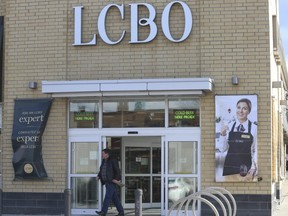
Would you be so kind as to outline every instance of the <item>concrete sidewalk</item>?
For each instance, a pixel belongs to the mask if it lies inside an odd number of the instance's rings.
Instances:
[[[283,183],[283,188],[282,186],[283,191],[281,193],[281,197],[279,205],[278,205],[273,213],[273,216],[287,216],[288,214],[288,177],[286,177],[285,181]]]

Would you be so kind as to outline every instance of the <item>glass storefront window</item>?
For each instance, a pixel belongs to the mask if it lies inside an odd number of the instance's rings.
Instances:
[[[200,120],[199,99],[170,99],[169,102],[169,127],[199,127],[200,125]]]
[[[103,101],[103,128],[113,128],[136,127],[165,127],[165,100],[145,100],[141,99],[141,100],[134,99],[132,100]]]
[[[197,172],[198,153],[197,146],[197,142],[193,141],[170,141],[168,144],[168,154],[169,160],[168,164],[169,174],[196,174]]]
[[[71,180],[71,187],[74,189],[72,195],[72,208],[79,209],[86,209],[93,208],[97,209],[98,207],[98,187],[99,181],[97,181],[95,177],[73,177]]]
[[[165,127],[165,106],[168,107],[168,120],[166,117],[166,126],[173,127],[200,127],[200,100],[197,98],[170,98],[167,105],[164,98],[160,99],[149,98],[127,99],[108,100],[104,100],[100,105],[99,101],[90,99],[84,100],[76,100],[70,101],[69,112],[69,128],[97,128],[101,125],[102,128],[115,128],[138,127],[144,128],[159,127]],[[99,114],[99,107],[102,107],[102,112]],[[100,125],[99,119],[103,119]],[[102,118],[99,117],[101,114]]]
[[[71,173],[74,174],[94,174],[96,173],[99,166],[98,153],[98,143],[92,142],[73,142],[71,146]]]
[[[71,103],[70,101],[69,120],[69,127],[72,128],[98,128],[99,126],[99,111],[98,113],[99,107],[98,109],[99,103],[97,102],[91,101],[72,101]]]

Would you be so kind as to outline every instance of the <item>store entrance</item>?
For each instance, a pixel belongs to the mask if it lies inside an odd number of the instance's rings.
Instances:
[[[161,134],[162,130],[157,131],[153,134],[149,134],[139,130],[143,135],[126,135],[119,133],[112,136],[107,134],[97,135],[83,131],[70,137],[70,146],[69,183],[72,193],[72,214],[81,215],[94,214],[96,210],[100,210],[105,193],[105,189],[96,178],[102,160],[101,153],[104,148],[108,148],[112,149],[113,157],[117,159],[121,169],[122,181],[126,187],[118,187],[118,190],[121,202],[126,212],[133,214],[135,210],[135,189],[141,189],[143,193],[142,202],[143,215],[153,214],[154,215],[166,215],[169,209],[175,201],[190,194],[199,190],[200,186],[200,133],[199,129],[188,130],[183,129],[179,130],[164,131],[165,135]],[[110,213],[117,213],[115,208],[111,205]],[[200,204],[196,209],[199,211]],[[173,215],[177,214],[176,210]]]

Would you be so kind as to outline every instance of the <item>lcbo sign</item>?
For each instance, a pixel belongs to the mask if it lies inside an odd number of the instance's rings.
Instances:
[[[170,41],[176,43],[181,42],[188,38],[192,29],[192,13],[188,5],[181,1],[173,1],[167,5],[163,11],[161,21],[161,25],[164,36]],[[156,37],[157,33],[157,26],[155,22],[156,14],[155,8],[151,4],[143,3],[130,3],[131,15],[131,20],[130,24],[131,36],[129,43],[147,43],[151,41]],[[113,45],[120,43],[123,39],[126,33],[126,30],[123,30],[119,35],[119,40],[111,40],[108,35],[106,29],[106,17],[109,10],[114,7],[119,10],[122,20],[124,20],[124,5],[110,4],[102,9],[99,15],[98,20],[98,32],[103,41],[108,44]],[[169,18],[171,9],[175,4],[179,4],[183,8],[184,18],[185,24],[183,33],[180,39],[175,39],[172,35],[169,27],[170,22]],[[93,35],[93,39],[89,42],[82,42],[82,12],[83,6],[75,6],[74,9],[74,44],[72,44],[76,46],[87,45],[96,45],[97,41],[96,33]],[[142,26],[148,26],[150,30],[149,34],[147,38],[143,40],[139,40],[138,28]],[[138,16],[138,7],[146,7],[149,13],[148,17],[139,19]]]

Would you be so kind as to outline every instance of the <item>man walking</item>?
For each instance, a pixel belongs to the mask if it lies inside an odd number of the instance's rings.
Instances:
[[[106,188],[106,192],[101,211],[96,211],[97,214],[102,216],[106,216],[108,210],[109,204],[112,200],[117,210],[119,212],[117,216],[124,216],[124,210],[121,203],[117,193],[117,189],[116,187],[117,185],[121,185],[121,175],[119,166],[117,160],[112,158],[111,155],[111,150],[106,148],[106,149],[102,150],[102,163],[100,167],[100,170],[97,177],[97,181],[99,178],[101,182]]]

